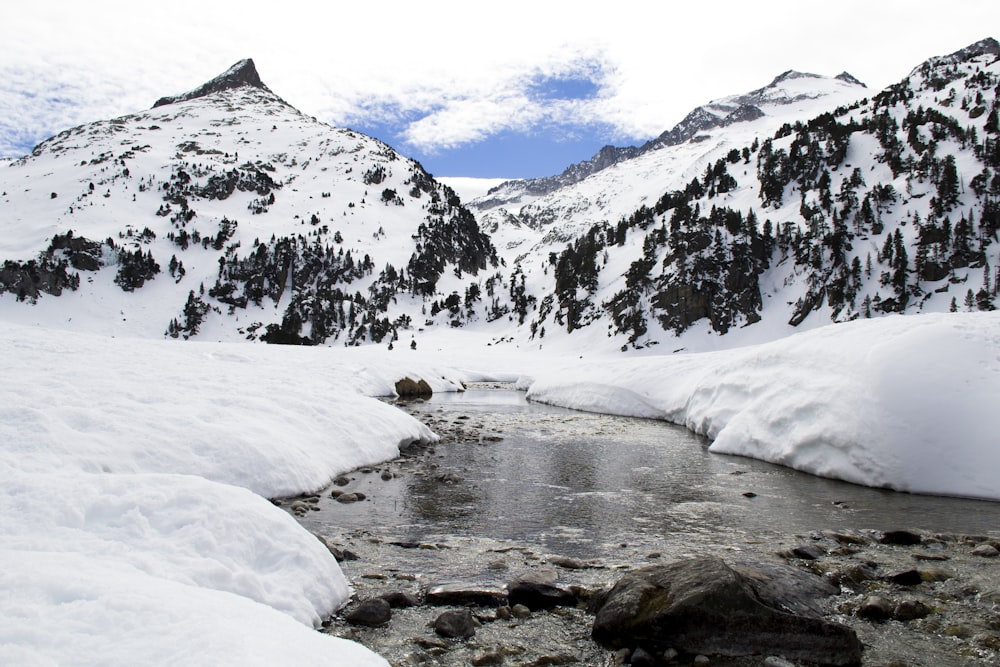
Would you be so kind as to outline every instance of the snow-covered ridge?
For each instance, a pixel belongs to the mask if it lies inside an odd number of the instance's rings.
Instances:
[[[559,175],[534,179],[506,181],[493,188],[485,195],[469,203],[478,211],[488,211],[499,206],[510,208],[518,204],[525,204],[563,188],[569,187],[599,172],[652,151],[681,144],[694,138],[698,133],[712,128],[752,121],[767,115],[774,115],[780,106],[836,95],[840,100],[860,98],[865,85],[846,72],[834,77],[828,77],[789,70],[777,76],[767,85],[750,92],[717,99],[695,108],[676,125],[643,145],[623,147],[606,146],[589,160],[572,165]]]

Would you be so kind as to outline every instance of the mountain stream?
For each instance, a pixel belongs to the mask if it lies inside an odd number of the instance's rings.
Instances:
[[[852,618],[862,589],[846,591],[831,608],[831,616],[850,622],[867,646],[865,664],[981,664],[1000,664],[1000,638],[1000,559],[970,558],[966,543],[1000,539],[1000,503],[905,494],[823,479],[759,461],[709,453],[708,442],[681,427],[663,422],[586,413],[530,403],[510,387],[477,385],[459,394],[438,394],[429,400],[398,403],[441,435],[441,443],[407,452],[396,461],[351,472],[318,496],[283,503],[309,529],[349,555],[342,566],[360,599],[400,590],[419,594],[437,583],[499,586],[524,573],[592,591],[616,581],[625,570],[709,553],[732,560],[770,558],[804,543],[829,542],[829,533],[878,536],[880,530],[911,529],[930,536],[927,547],[952,555],[937,559],[966,590],[945,595],[959,598],[953,611],[959,619],[874,625]],[[426,627],[432,613],[403,609],[383,628],[357,628],[335,618],[327,631],[363,642],[395,664],[614,664],[612,655],[589,641],[589,618],[584,611],[538,612],[526,619],[485,623],[469,642],[443,642]],[[871,538],[860,554],[845,552],[844,559],[876,561],[886,570],[917,566],[919,553],[887,549]],[[330,495],[361,492],[361,502],[340,502]],[[712,664],[762,664],[738,661]]]

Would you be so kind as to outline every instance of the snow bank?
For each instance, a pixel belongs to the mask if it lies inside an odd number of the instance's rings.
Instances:
[[[4,489],[0,496],[0,586],[5,592],[0,598],[0,664],[119,665],[150,664],[309,664],[386,665],[363,647],[313,631],[323,616],[346,600],[349,590],[341,571],[325,547],[284,512],[246,490],[184,475],[25,473],[3,466]]]
[[[279,664],[386,665],[385,661],[358,645],[315,632],[313,627],[347,600],[350,588],[329,551],[288,515],[263,498],[316,490],[342,471],[395,457],[401,444],[436,438],[426,427],[400,411],[366,395],[391,394],[401,371],[389,363],[350,363],[335,350],[129,340],[6,325],[0,328],[0,480],[0,588],[0,664]],[[438,390],[455,388],[458,381],[423,367],[405,370]]]
[[[900,316],[829,326],[763,345],[711,353],[657,357],[538,372],[527,394],[531,400],[588,410],[664,419],[679,423],[714,440],[710,451],[759,458],[814,474],[866,485],[919,493],[1000,499],[995,472],[1000,469],[1000,338],[1000,313]]]
[[[393,458],[402,444],[436,438],[429,429],[404,413],[369,396],[392,394],[397,372],[390,364],[342,363],[338,350],[108,338],[43,329],[11,327],[0,333],[0,351],[8,380],[0,388],[0,459],[26,471],[68,470],[122,473],[152,472],[189,474],[244,487],[264,497],[291,495],[322,488],[334,476],[352,468]],[[428,380],[438,391],[451,383],[425,371]]]

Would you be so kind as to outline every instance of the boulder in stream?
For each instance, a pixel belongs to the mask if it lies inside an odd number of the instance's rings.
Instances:
[[[416,381],[408,377],[404,377],[395,383],[395,391],[400,398],[430,398],[433,394],[433,390],[426,380],[422,379]]]
[[[508,602],[511,606],[522,604],[533,611],[561,606],[574,606],[578,603],[576,597],[572,592],[549,583],[521,579],[510,583],[508,587]]]
[[[345,620],[352,625],[360,625],[372,627],[377,627],[385,624],[389,622],[392,614],[390,606],[388,602],[382,599],[370,599],[362,602],[345,615]]]
[[[460,610],[452,610],[444,612],[435,619],[432,625],[437,634],[449,638],[466,639],[476,635],[475,622],[471,613],[467,608]]]
[[[726,656],[781,655],[788,659],[832,666],[861,665],[861,644],[853,630],[846,626],[824,620],[819,615],[819,599],[836,591],[819,577],[794,567],[775,564],[751,564],[731,567],[717,557],[704,557],[644,568],[625,575],[597,604],[592,637],[607,648],[641,648],[654,654],[672,647],[684,653]]]
[[[491,584],[480,585],[474,584],[453,583],[433,586],[426,593],[425,600],[427,604],[438,606],[474,606],[497,607],[507,604],[507,593],[497,585]]]

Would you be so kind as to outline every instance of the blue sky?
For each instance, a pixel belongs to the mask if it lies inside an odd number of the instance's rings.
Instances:
[[[567,128],[573,132],[564,132],[559,129],[525,133],[507,130],[478,142],[438,151],[425,151],[407,146],[399,138],[399,128],[362,124],[351,127],[375,137],[393,146],[404,155],[419,161],[427,171],[436,176],[460,176],[490,178],[533,178],[559,174],[570,165],[590,158],[602,147],[613,142],[605,133],[607,128],[593,127]]]
[[[588,159],[606,144],[624,140],[609,123],[593,122],[589,124],[575,123],[570,119],[561,123],[546,122],[520,130],[505,129],[476,141],[442,149],[414,146],[407,143],[405,120],[378,123],[361,121],[350,127],[388,143],[407,156],[417,160],[432,174],[446,176],[532,178],[559,174],[569,165]],[[579,76],[540,77],[530,83],[525,92],[535,101],[544,104],[560,101],[584,101],[597,99],[601,90],[599,83]]]
[[[144,5],[141,12],[128,0],[36,0],[30,3],[0,2],[0,157],[24,155],[39,141],[76,125],[146,110],[159,96],[191,90],[243,58],[252,57],[265,84],[301,111],[336,126],[351,127],[382,139],[438,176],[529,177],[557,174],[608,145],[637,145],[669,129],[695,107],[713,99],[758,88],[788,68],[831,76],[846,70],[876,90],[902,79],[927,57],[949,53],[985,37],[1000,24],[1000,4],[992,0],[953,0],[948,13],[976,20],[928,20],[941,12],[937,0],[839,0],[835,10],[794,0],[771,0],[765,5],[734,0],[719,0],[708,9],[695,3],[619,1],[614,4],[561,0],[510,0],[490,6],[456,0],[386,1],[350,5],[286,0],[278,6],[262,0],[178,0]]]

